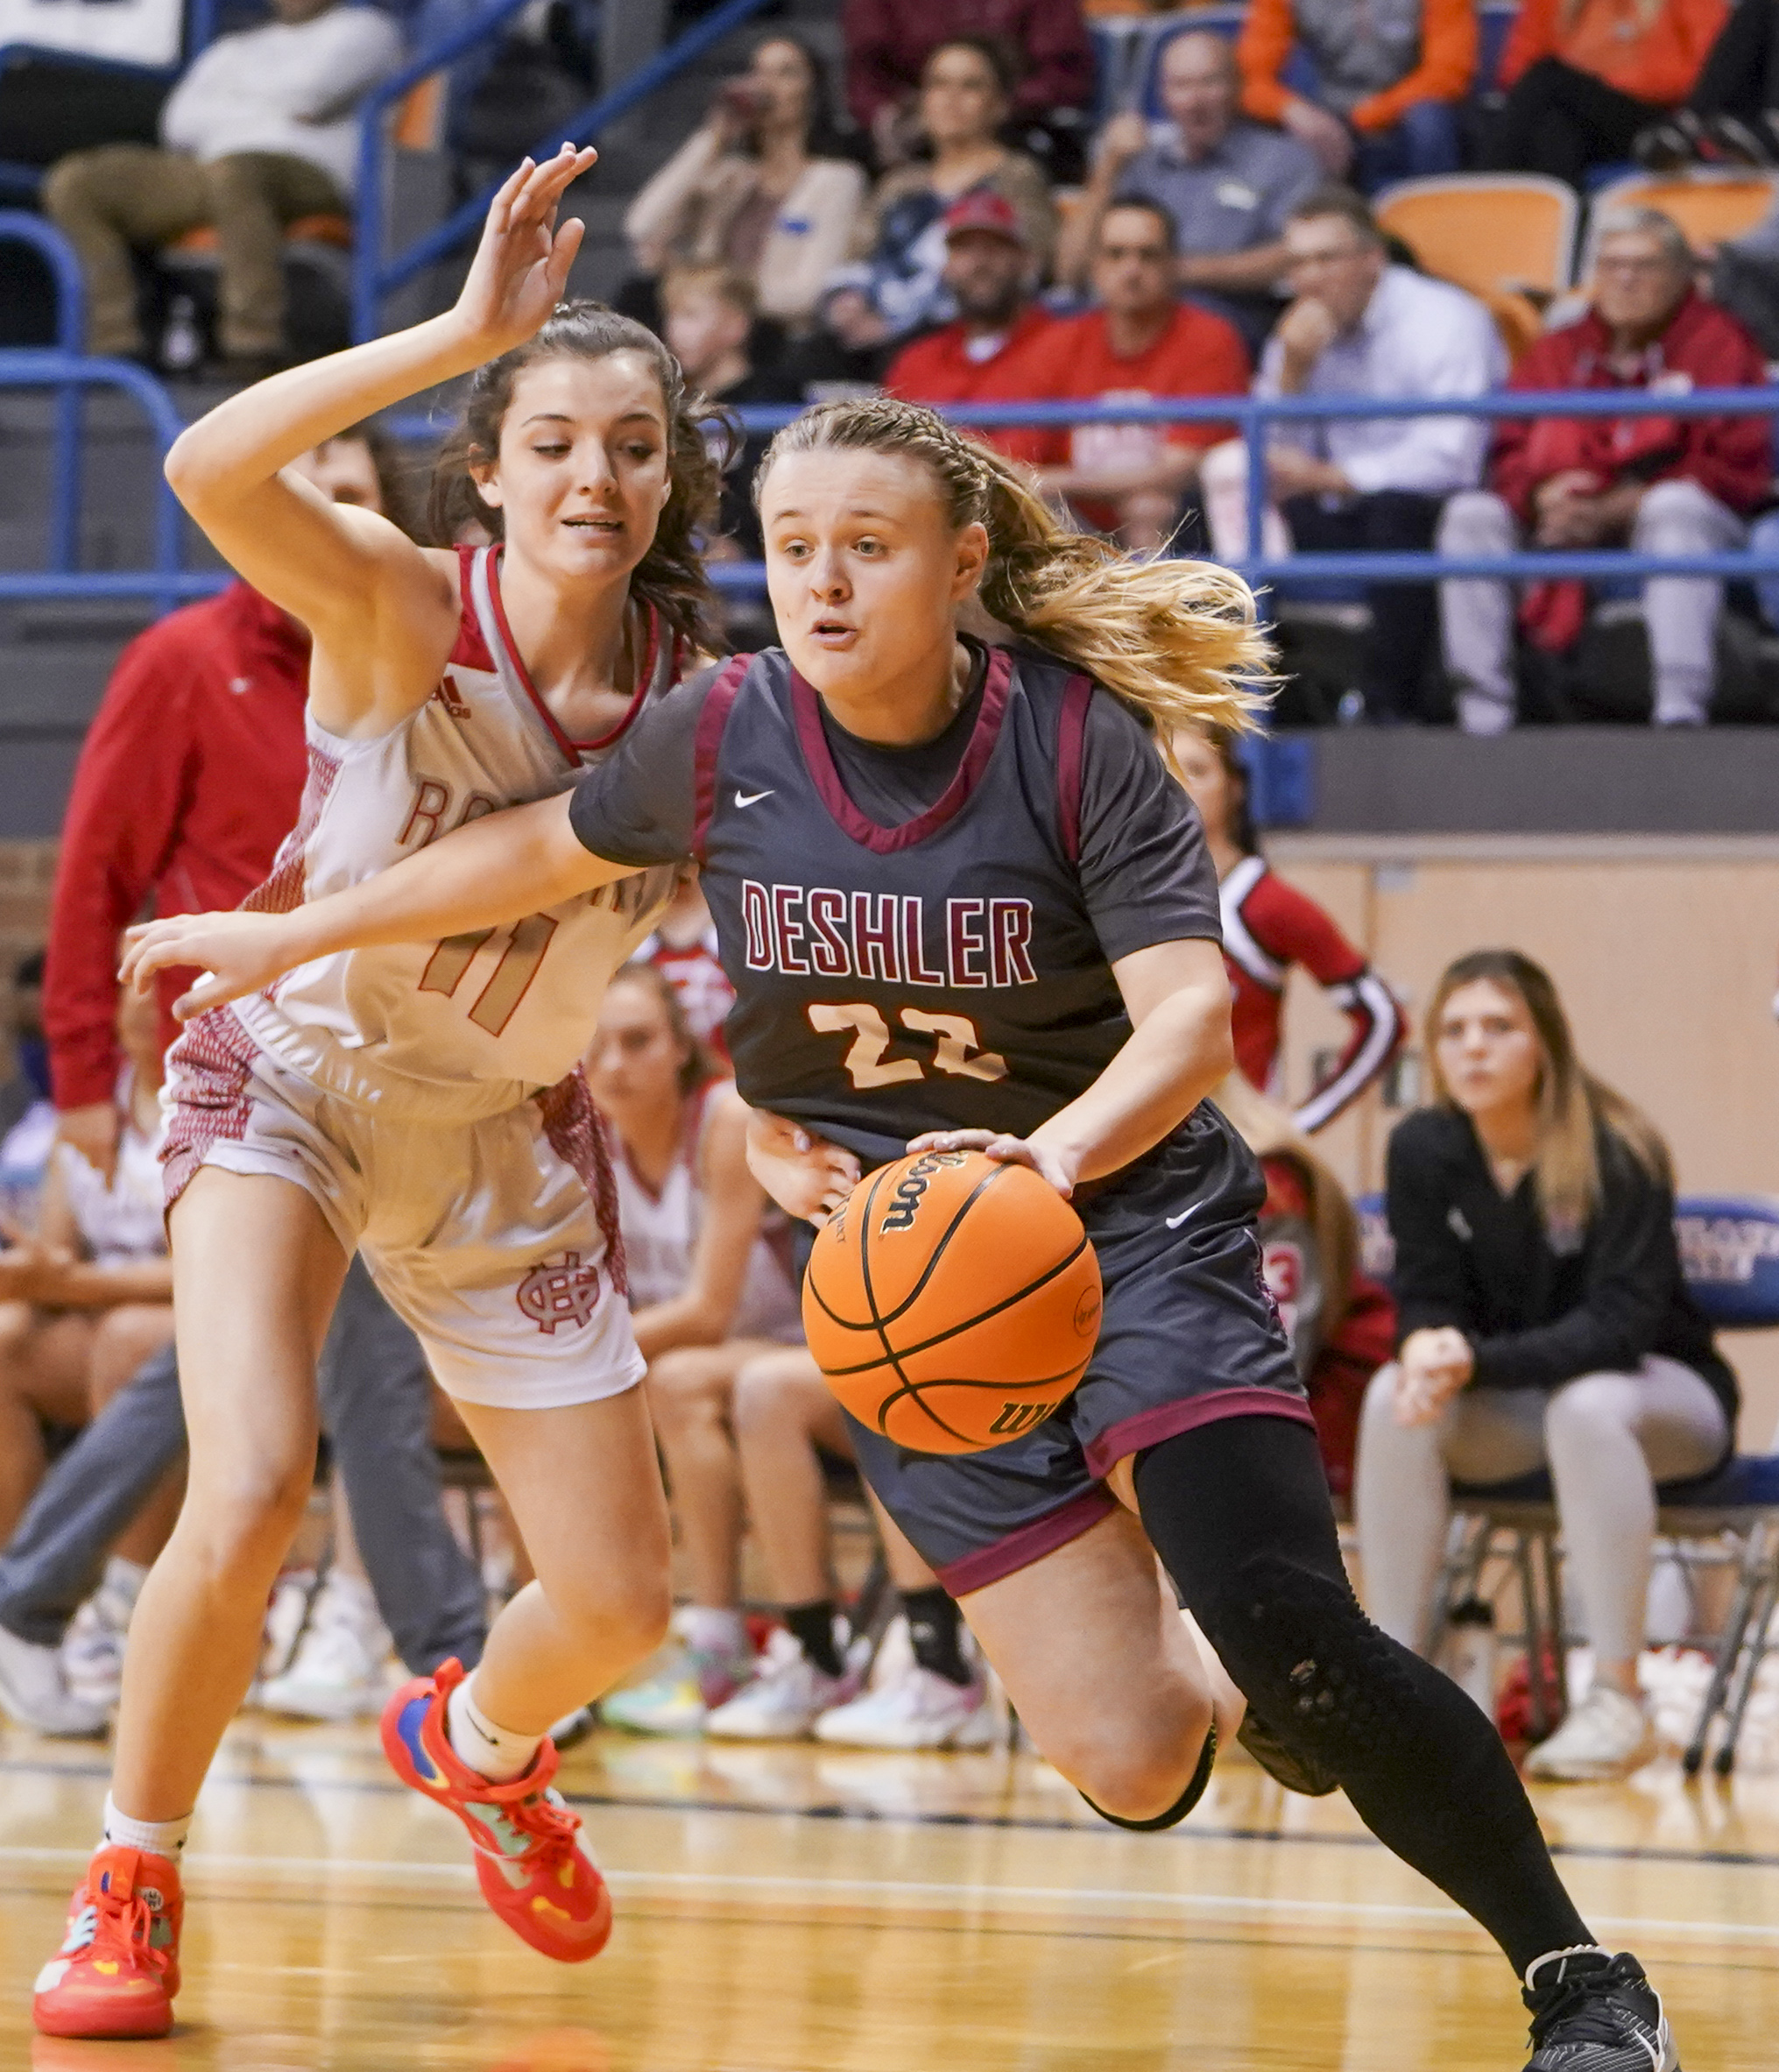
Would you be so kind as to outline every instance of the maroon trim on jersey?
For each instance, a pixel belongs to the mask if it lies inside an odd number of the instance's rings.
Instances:
[[[1101,1486],[1077,1494],[1055,1510],[992,1543],[935,1569],[941,1584],[954,1598],[983,1588],[1034,1563],[1084,1533],[1118,1508],[1116,1500]]]
[[[1076,675],[1065,685],[1059,729],[1057,756],[1057,775],[1059,817],[1065,855],[1072,865],[1079,862],[1080,848],[1080,814],[1085,723],[1094,686],[1091,679]]]
[[[612,1289],[621,1297],[628,1294],[628,1274],[619,1220],[618,1191],[604,1123],[592,1099],[582,1068],[577,1065],[560,1081],[535,1095],[545,1137],[553,1150],[577,1174],[590,1198],[604,1245],[604,1269]]]
[[[280,844],[269,877],[239,902],[239,910],[279,914],[293,911],[306,902],[307,845],[314,835],[342,767],[341,760],[311,743],[307,745],[307,775],[297,824]],[[276,980],[265,995],[272,998],[276,987]]]
[[[455,664],[492,674],[496,668],[494,660],[487,646],[475,607],[471,569],[477,554],[493,550],[460,543],[456,549],[459,562],[460,621],[456,640],[446,665]]]
[[[258,1045],[229,1009],[225,1007],[210,1009],[190,1022],[168,1055],[166,1067],[173,1112],[159,1154],[163,1172],[165,1210],[169,1213],[215,1143],[244,1138],[253,1104],[247,1087],[258,1051]]]
[[[732,656],[711,683],[702,709],[695,735],[695,817],[691,839],[692,854],[702,864],[707,836],[717,803],[717,771],[722,736],[744,679],[755,657],[749,654]]]
[[[568,761],[577,767],[583,754],[606,748],[620,739],[635,720],[650,690],[660,651],[660,617],[653,606],[639,602],[647,628],[646,650],[631,703],[618,724],[605,734],[591,740],[575,741],[568,736],[535,687],[515,641],[505,614],[499,581],[499,564],[505,548],[498,545],[484,550],[489,555],[489,590],[497,626],[516,675]]]
[[[1182,1433],[1232,1417],[1274,1416],[1314,1427],[1315,1422],[1306,1398],[1268,1387],[1248,1386],[1210,1391],[1150,1409],[1115,1424],[1088,1444],[1083,1451],[1091,1473],[1103,1479],[1120,1459]]]
[[[1007,648],[989,648],[980,706],[971,734],[954,778],[935,804],[915,817],[893,828],[882,827],[862,813],[845,791],[822,728],[818,693],[793,668],[790,678],[793,714],[809,774],[828,811],[844,833],[874,853],[892,853],[916,845],[951,820],[964,805],[985,768],[997,742],[1007,704],[1013,659]]]

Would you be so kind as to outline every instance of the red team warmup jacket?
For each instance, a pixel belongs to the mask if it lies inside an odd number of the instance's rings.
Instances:
[[[236,582],[219,596],[175,612],[144,633],[124,651],[84,742],[65,821],[53,897],[44,1004],[55,1104],[62,1110],[112,1099],[120,1060],[114,1031],[119,932],[150,909],[158,916],[232,908],[265,878],[279,843],[295,822],[307,762],[303,726],[310,640],[302,628],[251,588]],[[165,1041],[177,1035],[170,1008],[194,974],[163,973],[160,990]]]
[[[1245,857],[1220,883],[1225,956],[1232,987],[1233,1040],[1239,1068],[1256,1088],[1269,1091],[1279,1054],[1284,987],[1291,965],[1301,965],[1329,993],[1352,1025],[1352,1036],[1335,1068],[1293,1116],[1298,1128],[1308,1135],[1330,1122],[1379,1075],[1402,1041],[1406,1025],[1400,1003],[1317,903],[1274,876],[1260,856]]]

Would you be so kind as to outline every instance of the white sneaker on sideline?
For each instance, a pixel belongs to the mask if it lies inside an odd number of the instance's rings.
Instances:
[[[78,1609],[62,1644],[63,1664],[69,1688],[83,1702],[109,1709],[118,1703],[127,1631],[147,1569],[116,1556],[108,1560],[99,1588]]]
[[[109,1726],[106,1708],[88,1704],[69,1690],[60,1648],[28,1643],[0,1627],[0,1713],[17,1724],[46,1736],[73,1738],[102,1738]]]
[[[334,1722],[377,1716],[389,1694],[384,1668],[392,1646],[368,1585],[359,1578],[329,1573],[314,1603],[309,1622],[288,1669],[260,1687],[257,1701],[262,1709],[286,1716]]]
[[[1608,1686],[1596,1684],[1555,1733],[1531,1750],[1523,1765],[1528,1777],[1548,1781],[1592,1781],[1624,1777],[1655,1754],[1656,1738],[1643,1706]]]
[[[745,1644],[741,1651],[733,1652],[684,1646],[673,1652],[651,1678],[606,1694],[601,1708],[605,1723],[633,1734],[664,1736],[695,1736],[702,1731],[710,1712],[724,1704],[745,1685],[755,1664],[752,1650]]]
[[[815,1725],[815,1738],[825,1743],[840,1746],[894,1750],[980,1749],[992,1745],[996,1737],[996,1724],[984,1682],[978,1677],[962,1687],[911,1660],[904,1669],[855,1700],[825,1712]]]
[[[807,1738],[818,1718],[828,1709],[850,1699],[858,1688],[856,1674],[831,1677],[809,1662],[793,1634],[781,1628],[773,1633],[751,1679],[732,1699],[707,1714],[703,1731],[713,1738],[759,1741]]]

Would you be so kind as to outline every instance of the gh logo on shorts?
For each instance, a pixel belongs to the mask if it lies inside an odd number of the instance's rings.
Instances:
[[[600,1300],[600,1284],[597,1265],[582,1263],[578,1251],[568,1250],[559,1262],[544,1262],[531,1270],[519,1284],[515,1298],[520,1310],[547,1335],[554,1335],[560,1325],[584,1326],[593,1318]]]

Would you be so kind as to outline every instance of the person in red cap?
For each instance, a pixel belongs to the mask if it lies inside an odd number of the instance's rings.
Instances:
[[[1028,400],[1040,392],[1033,351],[1058,325],[1032,298],[1037,269],[1014,209],[1004,195],[979,187],[963,195],[945,214],[947,258],[943,278],[960,314],[955,321],[912,342],[893,361],[884,380],[888,393],[933,406]],[[976,435],[1012,457],[1034,463],[1042,458],[1046,436],[1035,428],[1008,427]]]
[[[1037,398],[1109,401],[1246,394],[1251,373],[1247,350],[1232,324],[1175,294],[1178,228],[1168,208],[1150,199],[1129,199],[1106,209],[1094,234],[1091,278],[1100,307],[1055,325],[1030,350],[1020,372],[1032,374]],[[1227,428],[1200,422],[1168,425],[1137,422],[1055,428],[1037,436],[1032,454],[1047,489],[1068,500],[1086,523],[1112,534],[1132,551],[1158,551],[1170,539],[1206,449],[1230,435]]]

